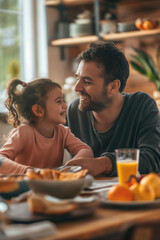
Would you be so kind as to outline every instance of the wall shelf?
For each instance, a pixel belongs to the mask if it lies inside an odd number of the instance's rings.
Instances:
[[[123,40],[129,38],[144,37],[154,36],[158,35],[156,36],[160,35],[160,28],[156,29],[148,30],[140,30],[128,32],[116,33],[111,34],[103,35],[103,39],[106,40]]]
[[[111,41],[118,40],[116,41],[123,40],[124,40],[128,38],[146,37],[153,36],[160,36],[160,28],[157,29],[141,31],[124,32],[120,33],[106,34],[100,37],[105,40]],[[92,42],[94,42],[98,40],[98,36],[94,35],[92,36],[87,36],[81,37],[69,38],[59,39],[51,41],[51,45],[54,46],[69,46],[82,44],[86,44]]]
[[[70,46],[82,44],[86,44],[92,42],[94,42],[98,40],[98,37],[95,35],[90,36],[78,37],[73,38],[69,38],[59,39],[51,41],[51,45],[54,46]]]
[[[100,4],[104,1],[100,0],[45,0],[44,4],[48,7],[57,7],[57,10],[60,11],[59,6],[60,5],[61,7],[61,4],[70,7],[76,6],[76,8],[81,5],[82,6],[88,4],[93,4],[94,8],[95,21],[94,19],[95,32],[94,35],[78,37],[72,37],[68,38],[56,39],[50,41],[50,45],[56,47],[60,47],[62,51],[60,52],[64,53],[63,52],[64,47],[71,46],[76,46],[86,44],[88,44],[92,42],[96,42],[97,40],[102,39],[108,41],[122,41],[126,39],[132,38],[136,38],[153,37],[160,36],[160,28],[149,30],[141,30],[126,32],[117,33],[105,34],[102,35],[100,32]]]
[[[94,2],[94,0],[46,0],[45,3],[46,6],[57,6],[58,4],[62,4],[68,6],[80,5],[89,4]]]

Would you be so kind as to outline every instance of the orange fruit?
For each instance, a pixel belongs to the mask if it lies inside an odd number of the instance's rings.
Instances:
[[[119,185],[115,185],[112,187],[111,188],[108,192],[108,199],[114,201],[132,201],[133,199],[133,194],[130,190],[128,186],[125,184],[117,184]]]
[[[138,178],[134,175],[130,175],[130,176],[126,182],[124,183],[127,184],[129,187],[136,183],[139,182]]]
[[[155,23],[150,20],[145,20],[143,23],[143,29],[145,30],[154,29],[155,28],[154,24]]]
[[[142,19],[138,18],[137,20],[136,18],[135,25],[138,29],[143,30],[143,23]]]

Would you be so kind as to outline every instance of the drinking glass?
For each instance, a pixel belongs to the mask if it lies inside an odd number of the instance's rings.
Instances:
[[[139,158],[139,149],[116,149],[115,152],[116,160],[117,172],[119,179],[119,183],[122,184],[126,182],[129,179],[130,175],[135,175],[136,177],[138,172]]]

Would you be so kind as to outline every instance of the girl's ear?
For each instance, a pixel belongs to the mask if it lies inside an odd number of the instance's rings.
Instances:
[[[32,107],[32,112],[38,117],[43,117],[44,115],[44,110],[40,105],[36,104],[35,103]]]

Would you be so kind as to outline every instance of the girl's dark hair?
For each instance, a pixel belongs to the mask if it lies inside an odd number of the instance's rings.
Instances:
[[[79,62],[83,60],[83,61],[87,62],[94,61],[99,64],[103,65],[105,69],[105,83],[106,85],[116,79],[120,79],[121,85],[119,91],[121,92],[124,90],[128,76],[129,76],[129,65],[127,60],[122,50],[118,49],[113,42],[97,41],[99,42],[92,43],[90,44],[88,49],[84,51],[79,55],[78,54],[77,61]]]
[[[5,105],[9,111],[9,117],[8,122],[14,126],[15,127],[16,127],[21,124],[25,120],[27,123],[34,124],[38,118],[33,112],[31,107],[35,104],[37,104],[41,106],[45,109],[45,104],[48,92],[57,87],[60,88],[62,87],[57,83],[49,79],[44,78],[42,79],[38,79],[28,83],[25,83],[18,79],[14,79],[10,81],[7,87],[8,98],[6,99],[5,104]],[[22,89],[17,89],[20,88]]]

